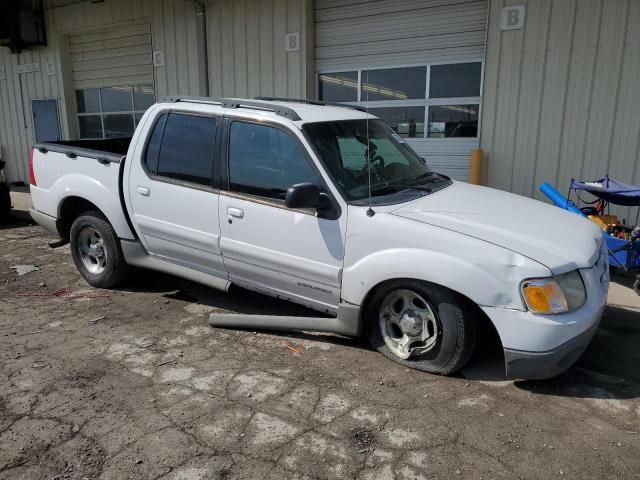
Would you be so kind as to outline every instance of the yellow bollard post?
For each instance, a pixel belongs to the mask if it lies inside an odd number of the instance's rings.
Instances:
[[[482,149],[472,149],[470,153],[469,168],[469,183],[476,185],[482,185],[482,173],[483,153]]]

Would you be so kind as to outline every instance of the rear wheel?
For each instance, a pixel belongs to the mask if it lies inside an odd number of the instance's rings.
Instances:
[[[446,288],[431,283],[412,280],[396,280],[383,285],[374,292],[366,308],[366,313],[369,324],[369,338],[371,345],[388,358],[408,367],[437,374],[450,374],[462,368],[475,352],[478,328],[472,307],[467,299]]]
[[[70,242],[72,257],[77,268],[86,281],[93,286],[101,288],[111,288],[119,284],[127,277],[128,267],[125,261],[119,241],[113,228],[99,211],[90,211],[77,218],[72,225],[70,233]]]

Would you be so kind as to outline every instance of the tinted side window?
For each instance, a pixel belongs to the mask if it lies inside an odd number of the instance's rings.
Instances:
[[[274,199],[284,200],[287,188],[295,184],[307,182],[318,184],[319,180],[317,175],[308,162],[300,146],[291,136],[279,129],[263,125],[239,122],[233,122],[230,128],[229,155],[228,153],[230,187],[232,191],[241,192]]]
[[[167,115],[163,113],[156,122],[148,144],[144,159],[144,162],[148,170],[154,174],[157,174],[158,157],[162,135],[162,133]]]
[[[215,131],[217,122],[217,118],[182,114],[170,113],[167,118],[160,149],[157,175],[209,186],[212,184],[214,143]]]

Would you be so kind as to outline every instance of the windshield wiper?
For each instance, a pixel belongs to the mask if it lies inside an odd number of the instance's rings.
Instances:
[[[413,181],[417,181],[428,178],[429,177],[434,175],[434,172],[430,171],[424,172],[426,173],[421,174],[413,179]]]
[[[381,194],[394,193],[406,190],[413,190],[422,191],[428,193],[432,193],[432,188],[427,186],[419,185],[392,184],[391,184],[377,189],[372,189],[371,194]]]

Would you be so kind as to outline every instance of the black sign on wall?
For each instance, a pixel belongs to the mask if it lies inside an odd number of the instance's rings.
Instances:
[[[25,48],[37,46],[46,45],[46,38],[44,21],[43,6],[42,0],[11,0],[11,1],[0,1],[0,46],[8,47],[12,53],[19,53]]]

